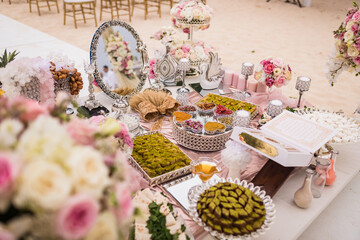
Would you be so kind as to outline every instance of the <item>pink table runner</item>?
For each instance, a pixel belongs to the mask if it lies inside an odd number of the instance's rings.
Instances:
[[[247,100],[250,102],[259,106],[260,106],[260,113],[251,123],[251,127],[256,128],[258,119],[267,106],[269,100],[277,99],[282,101],[285,107],[287,106],[292,107],[296,107],[297,103],[297,99],[290,99],[283,95],[280,90],[276,89],[270,93],[259,93],[251,92],[252,96]],[[251,181],[266,163],[268,159],[253,151],[252,152],[252,159],[241,173],[241,179]],[[185,220],[186,226],[190,228],[193,234],[195,239],[202,239],[206,234],[202,227],[201,227],[191,219],[188,215],[165,191],[164,193],[168,195],[169,199],[172,199],[174,204],[177,208],[178,212],[183,218]],[[182,151],[186,153],[191,159],[196,159],[202,156],[211,157],[221,162],[221,155],[221,151],[209,152],[201,152],[188,149],[178,145]],[[169,118],[165,118],[160,132],[171,141],[177,144],[172,135],[172,127]],[[198,93],[192,92],[190,95],[190,102],[194,103],[203,98]],[[228,169],[221,163],[220,166],[223,170],[220,176],[223,177],[227,177]],[[148,131],[154,122],[147,123],[142,120],[141,125]],[[305,106],[311,106],[304,98],[301,103],[301,107]],[[148,183],[142,180],[142,187],[148,187]],[[159,188],[164,191],[160,186]]]

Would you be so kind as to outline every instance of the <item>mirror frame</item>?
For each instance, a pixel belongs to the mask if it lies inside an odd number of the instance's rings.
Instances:
[[[146,46],[140,38],[134,28],[127,23],[123,21],[119,20],[109,20],[111,21],[104,22],[96,31],[91,42],[90,51],[90,63],[94,62],[95,64],[94,78],[103,92],[109,96],[114,99],[121,99],[125,98],[127,99],[142,89],[147,79],[149,65],[149,61]],[[122,95],[115,93],[107,88],[103,82],[98,69],[97,62],[97,52],[96,54],[98,44],[103,32],[109,27],[113,27],[114,26],[119,26],[124,28],[128,30],[136,40],[137,44],[136,50],[140,53],[142,63],[142,67],[140,71],[140,82],[133,92],[127,95]]]

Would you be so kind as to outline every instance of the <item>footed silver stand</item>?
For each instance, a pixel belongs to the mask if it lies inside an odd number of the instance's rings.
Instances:
[[[120,98],[115,100],[112,106],[112,111],[119,111],[121,113],[126,113],[129,106],[129,104],[126,98],[127,97],[122,97]]]
[[[254,64],[249,62],[246,62],[242,64],[242,68],[241,73],[242,74],[245,76],[245,84],[243,93],[245,97],[246,98],[252,97],[250,96],[252,95],[248,92],[247,91],[247,85],[248,77],[253,74],[254,66]]]
[[[90,65],[85,62],[84,63],[84,67],[86,74],[88,74],[89,87],[88,88],[89,94],[89,98],[85,101],[84,106],[90,111],[93,109],[97,108],[102,106],[99,101],[95,99],[94,91],[93,82],[94,79],[93,74],[95,70],[95,64],[93,61]]]

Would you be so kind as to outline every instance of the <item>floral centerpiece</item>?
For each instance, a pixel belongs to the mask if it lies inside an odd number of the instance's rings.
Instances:
[[[83,83],[80,72],[74,67],[74,63],[66,57],[61,56],[59,57],[52,57],[52,59],[44,59],[40,57],[34,58],[30,58],[26,57],[17,59],[7,64],[5,68],[0,68],[0,78],[2,81],[2,88],[4,91],[6,96],[10,98],[15,98],[21,95],[45,103],[54,104],[57,91],[66,91],[72,95],[78,95],[80,90],[83,88]]]
[[[202,1],[198,1],[191,0],[193,1],[183,1],[176,5],[171,9],[170,14],[172,18],[173,25],[176,27],[181,28],[187,27],[186,24],[194,24],[198,25],[198,28],[202,30],[209,29],[210,21],[214,14],[214,12],[212,8],[202,3]]]
[[[133,209],[131,195],[132,191],[136,191],[138,187],[134,183],[139,176],[127,164],[127,158],[132,148],[132,143],[125,127],[114,119],[105,119],[101,117],[90,119],[71,119],[63,112],[69,102],[59,93],[56,106],[50,107],[22,97],[10,99],[4,97],[0,99],[0,240],[25,239],[78,239],[124,239],[128,234],[128,230],[132,221]]]
[[[110,34],[105,41],[106,51],[108,54],[110,62],[113,68],[126,75],[129,79],[133,79],[135,76],[133,69],[132,69],[134,61],[134,57],[132,54],[130,48],[129,50],[129,45],[118,32],[115,32]]]
[[[328,61],[326,71],[329,82],[333,85],[342,71],[346,70],[350,72],[354,72],[357,77],[360,73],[360,33],[359,29],[360,21],[360,15],[359,6],[354,2],[354,7],[349,9],[346,16],[345,22],[342,22],[340,26],[334,33],[334,37],[336,40],[334,50]]]
[[[291,79],[292,71],[289,65],[286,64],[282,59],[278,58],[268,58],[261,61],[260,64],[255,71],[254,76],[255,79],[259,82],[263,84],[267,84],[265,85],[270,88],[274,86],[278,88],[288,84]]]

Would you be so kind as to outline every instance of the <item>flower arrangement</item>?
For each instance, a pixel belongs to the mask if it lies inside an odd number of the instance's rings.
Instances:
[[[66,90],[73,95],[78,95],[83,86],[83,82],[81,77],[81,73],[74,67],[74,63],[70,61],[67,57],[61,56],[55,56],[50,60],[39,57],[35,58],[30,58],[26,57],[17,59],[7,64],[5,68],[0,68],[0,77],[2,81],[2,88],[4,91],[6,96],[10,98],[15,98],[21,95],[34,99],[46,104],[54,104],[55,102],[56,93],[60,90]]]
[[[129,48],[128,44],[119,33],[120,32],[114,32],[116,33],[111,33],[107,39],[105,41],[106,51],[108,54],[110,62],[113,68],[121,73],[123,73],[130,79],[134,79],[135,75],[133,69],[132,69],[134,61],[134,57],[131,52]]]
[[[360,21],[360,15],[359,6],[354,2],[354,7],[349,9],[346,16],[345,22],[342,22],[340,26],[334,33],[334,38],[336,39],[334,51],[330,57],[328,62],[326,71],[329,82],[333,85],[342,71],[346,70],[350,72],[354,72],[357,77],[360,73],[360,33],[359,29]]]
[[[177,60],[179,60],[182,58],[187,58],[192,62],[203,61],[207,61],[209,57],[209,52],[213,51],[215,49],[202,41],[198,41],[192,42],[189,40],[184,40],[176,39],[176,38],[171,42],[170,47],[170,52],[173,57]]]
[[[127,158],[133,146],[125,126],[113,119],[106,119],[99,117],[88,119],[70,119],[64,112],[69,102],[63,95],[59,93],[56,106],[41,105],[35,101],[21,97],[10,99],[4,97],[0,99],[0,175],[0,239],[27,239],[27,237],[38,239],[82,239],[91,240],[106,236],[106,239],[124,239],[128,234],[128,230],[132,221],[133,209],[131,193],[137,190],[136,181],[139,176],[127,163]]]
[[[204,4],[200,1],[183,1],[173,7],[170,12],[174,26],[180,28],[184,28],[182,23],[197,24],[200,29],[203,30],[209,28],[209,23],[214,14],[214,12],[212,8]]]
[[[291,75],[292,71],[289,65],[285,64],[282,59],[278,58],[268,58],[261,61],[260,64],[255,71],[254,76],[255,79],[261,83],[266,84],[266,86],[270,88],[273,86],[279,88],[283,86],[288,84],[291,79]]]

